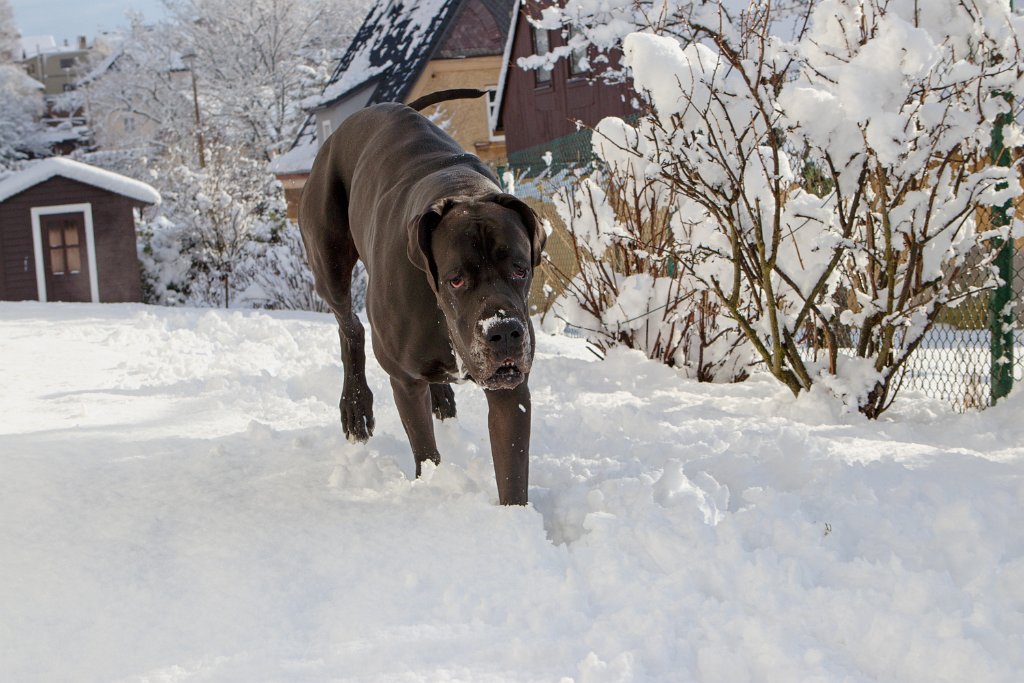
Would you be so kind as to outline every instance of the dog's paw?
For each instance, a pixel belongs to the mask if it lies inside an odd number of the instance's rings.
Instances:
[[[357,390],[350,390],[346,387],[341,397],[340,406],[341,421],[346,438],[351,442],[365,442],[372,436],[375,424],[372,406],[373,397],[368,388],[364,387]]]
[[[430,384],[430,389],[432,412],[437,419],[443,421],[447,419],[456,417],[456,407],[454,393],[450,385],[446,384]]]

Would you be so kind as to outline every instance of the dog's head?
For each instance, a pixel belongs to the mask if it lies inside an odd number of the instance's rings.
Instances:
[[[532,365],[534,345],[527,307],[527,300],[534,267],[539,265],[545,234],[535,213],[529,206],[511,195],[495,193],[481,198],[447,198],[428,207],[410,226],[409,259],[424,272],[446,320],[450,340],[473,380],[488,389],[512,389],[522,382]]]

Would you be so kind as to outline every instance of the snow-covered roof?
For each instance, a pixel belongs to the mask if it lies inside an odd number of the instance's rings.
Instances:
[[[519,5],[513,0],[377,0],[336,67],[331,78],[320,95],[307,98],[300,105],[311,111],[327,107],[357,92],[364,93],[372,89],[362,106],[383,102],[403,102],[428,62],[436,56],[460,21],[461,13],[474,1],[495,20],[498,36],[467,40],[464,35],[451,46],[453,52],[466,56],[488,53],[493,49],[487,44],[497,41],[499,51],[509,30],[509,21],[514,20],[513,5]],[[315,114],[310,113],[289,151],[271,163],[272,171],[278,175],[308,173],[318,148]]]
[[[318,108],[329,104],[374,79],[380,81],[369,103],[403,100],[442,36],[444,27],[466,0],[379,0],[371,9],[352,42],[340,61],[322,94],[303,103],[307,108]]]
[[[32,57],[38,54],[50,52],[57,50],[57,44],[53,35],[39,35],[37,36],[28,36],[20,38],[18,44],[18,54],[26,57]]]
[[[301,134],[295,145],[289,151],[273,160],[270,166],[271,172],[279,176],[308,173],[311,169],[319,148],[316,137],[312,132],[312,128],[307,120],[307,125],[310,129],[309,134]]]
[[[54,177],[63,177],[96,187],[149,204],[159,204],[161,200],[160,194],[148,184],[99,168],[61,157],[52,157],[32,164],[21,171],[11,174],[0,180],[0,202]]]

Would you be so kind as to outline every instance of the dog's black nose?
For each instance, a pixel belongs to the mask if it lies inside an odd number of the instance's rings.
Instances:
[[[504,359],[519,355],[524,341],[525,331],[523,324],[516,318],[503,318],[488,325],[485,335],[488,345],[496,358]]]

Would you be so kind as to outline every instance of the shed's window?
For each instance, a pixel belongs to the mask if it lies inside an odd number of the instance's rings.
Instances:
[[[63,227],[51,227],[48,231],[48,242],[50,250],[50,260],[51,270],[54,275],[62,275],[66,272],[77,275],[81,270],[81,258],[78,229],[74,224]]]

